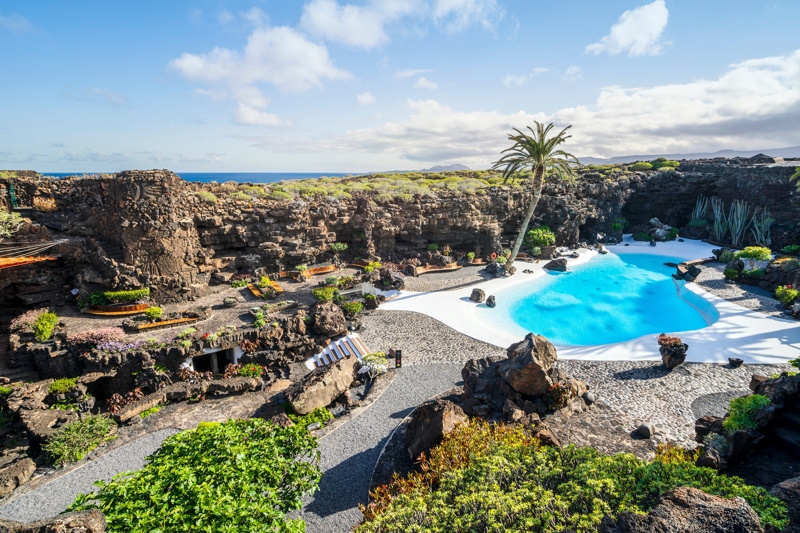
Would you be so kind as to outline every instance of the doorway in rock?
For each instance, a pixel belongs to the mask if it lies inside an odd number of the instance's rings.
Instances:
[[[225,368],[228,364],[236,364],[243,352],[240,347],[233,347],[226,349],[205,348],[204,353],[192,357],[192,369],[199,372],[205,372],[210,371],[216,374],[220,374],[224,372]]]

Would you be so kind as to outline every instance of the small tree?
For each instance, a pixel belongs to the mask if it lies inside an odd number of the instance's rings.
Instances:
[[[330,249],[337,257],[341,252],[346,251],[348,247],[347,243],[339,242],[335,242],[330,245]]]
[[[0,239],[9,237],[19,229],[23,222],[21,216],[17,213],[7,211],[4,207],[0,206]]]

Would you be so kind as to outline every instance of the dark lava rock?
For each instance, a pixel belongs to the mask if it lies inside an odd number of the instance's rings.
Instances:
[[[782,482],[776,485],[770,490],[770,494],[782,500],[786,503],[790,522],[790,524],[782,530],[782,533],[800,533],[800,477],[795,477]]]
[[[484,301],[485,297],[485,293],[482,289],[476,288],[474,288],[470,296],[470,300],[475,302],[477,303],[481,303]]]
[[[491,295],[487,298],[486,302],[486,306],[490,308],[494,308],[496,305],[495,295]]]
[[[583,393],[582,397],[583,399],[587,405],[592,405],[596,400],[596,399],[593,393],[589,391],[587,391]]]
[[[553,260],[552,260],[547,263],[542,267],[545,269],[554,271],[565,272],[567,269],[567,258],[558,258]]]
[[[637,430],[638,434],[645,438],[651,438],[655,433],[655,427],[653,423],[649,422],[644,423],[640,424]]]
[[[332,302],[318,302],[312,308],[313,325],[314,332],[330,337],[334,337],[345,333],[346,329],[346,322],[344,314],[341,308]]]
[[[510,346],[507,350],[509,362],[502,372],[504,379],[518,392],[532,396],[537,396],[545,393],[553,384],[548,372],[553,366],[557,358],[556,348],[543,336],[535,335],[531,333],[523,340]]]
[[[729,363],[732,368],[736,368],[740,367],[743,363],[743,359],[739,358],[728,358]]]
[[[406,434],[406,447],[411,458],[416,459],[423,452],[428,452],[434,446],[439,443],[444,435],[450,432],[459,424],[468,423],[469,419],[461,407],[448,400],[442,399],[436,399],[422,404],[415,410],[408,424]]]

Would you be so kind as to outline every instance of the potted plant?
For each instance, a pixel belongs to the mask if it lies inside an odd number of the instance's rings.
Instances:
[[[468,252],[466,255],[466,261],[468,264],[472,264],[475,258],[475,253],[473,252]]]
[[[688,349],[688,345],[682,342],[680,338],[676,336],[670,336],[663,333],[658,336],[659,351],[662,357],[662,362],[667,369],[671,369],[683,363],[686,358],[686,353]]]

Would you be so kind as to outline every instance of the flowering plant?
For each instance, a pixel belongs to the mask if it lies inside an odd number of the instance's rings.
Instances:
[[[37,318],[49,310],[45,308],[40,308],[42,309],[31,310],[24,313],[15,318],[11,321],[10,330],[15,331],[32,328]]]

